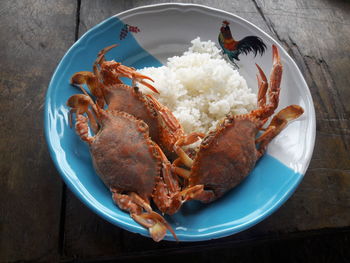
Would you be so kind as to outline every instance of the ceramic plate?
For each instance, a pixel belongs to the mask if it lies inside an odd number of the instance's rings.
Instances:
[[[255,62],[269,74],[272,64],[271,44],[278,45],[284,69],[284,73],[281,88],[279,109],[291,104],[297,104],[304,108],[305,112],[299,119],[293,122],[269,144],[267,153],[257,164],[255,168],[243,183],[215,202],[205,205],[195,201],[187,202],[176,215],[167,218],[181,241],[198,241],[218,238],[234,234],[255,225],[279,208],[292,194],[304,176],[312,155],[315,137],[315,114],[312,99],[306,83],[296,64],[282,47],[273,39],[257,27],[245,20],[235,15],[219,10],[203,6],[188,4],[163,4],[142,7],[123,12],[104,21],[88,31],[69,49],[58,66],[53,76],[46,95],[45,114],[45,133],[51,156],[65,183],[88,207],[108,221],[129,231],[149,236],[148,231],[132,220],[128,214],[120,210],[112,201],[111,194],[96,174],[92,166],[88,146],[79,139],[74,130],[69,127],[68,116],[69,109],[65,106],[68,98],[78,91],[69,84],[70,77],[77,71],[90,70],[99,50],[110,45],[118,43],[119,47],[112,50],[106,55],[108,60],[114,59],[126,65],[138,68],[163,65],[168,57],[181,54],[190,46],[190,41],[198,36],[203,40],[211,40],[217,43],[221,25],[224,20],[229,21],[232,33],[235,39],[241,39],[249,35],[260,37],[268,47],[263,56],[250,54],[240,56],[239,70],[253,90],[257,90]],[[169,232],[164,239],[174,240]]]

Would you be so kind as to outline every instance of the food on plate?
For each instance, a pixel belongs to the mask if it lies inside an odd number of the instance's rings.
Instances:
[[[161,149],[149,136],[149,127],[143,120],[120,109],[116,105],[123,99],[129,102],[129,106],[125,110],[133,109],[142,106],[141,110],[147,110],[148,97],[143,96],[139,91],[122,83],[118,78],[122,76],[131,78],[133,83],[142,82],[148,78],[138,73],[133,69],[116,62],[108,62],[104,60],[104,54],[110,47],[101,51],[94,66],[94,72],[76,72],[71,79],[72,84],[76,85],[87,84],[91,92],[96,98],[96,104],[81,86],[79,86],[84,93],[71,96],[66,103],[71,109],[69,114],[70,124],[75,113],[75,130],[82,140],[88,143],[95,170],[105,184],[111,191],[114,202],[122,209],[129,212],[131,217],[140,224],[149,229],[151,237],[156,241],[162,240],[168,230],[177,238],[173,230],[163,217],[152,210],[150,200],[154,202],[159,210],[164,213],[173,214],[180,208],[185,198],[199,190],[204,186],[196,186],[188,188],[183,192],[177,176],[173,173],[171,164]],[[141,103],[133,98],[134,94],[140,98],[147,101]],[[152,108],[156,117],[163,115]],[[150,102],[159,104],[157,109],[162,106],[153,98]],[[89,122],[94,135],[89,135]],[[114,90],[125,96],[114,95]],[[102,109],[107,102],[107,110]],[[156,91],[150,84],[149,88]]]
[[[165,236],[167,228],[176,238],[175,232],[162,216],[153,211],[150,205],[150,200],[154,197],[158,200],[166,200],[165,191],[158,191],[158,190],[177,191],[179,187],[177,180],[172,176],[171,169],[171,165],[161,150],[148,136],[148,126],[141,120],[125,112],[104,110],[94,103],[88,95],[82,94],[77,94],[70,97],[67,102],[67,105],[72,108],[76,115],[76,131],[82,140],[87,142],[89,145],[94,167],[97,173],[105,184],[111,191],[114,202],[122,209],[129,212],[131,217],[140,224],[149,229],[150,234],[155,241],[160,241]],[[95,136],[89,136],[88,131],[88,123],[89,119],[94,124]],[[87,118],[82,114],[90,112]],[[171,182],[172,188],[168,185],[164,182]],[[92,115],[96,116],[98,126],[96,125],[95,119]],[[159,183],[163,187],[157,187]]]
[[[258,84],[259,88],[258,97],[258,108],[246,114],[239,115],[229,114],[217,125],[216,129],[210,132],[202,141],[193,158],[188,157],[180,148],[187,143],[181,141],[177,142],[176,146],[179,158],[175,163],[177,167],[174,169],[178,174],[187,179],[188,187],[193,187],[197,185],[204,185],[204,189],[195,193],[191,198],[206,202],[211,202],[220,197],[240,183],[252,170],[258,160],[262,157],[266,150],[268,143],[283,130],[289,121],[296,119],[303,113],[303,109],[297,105],[290,105],[278,112],[273,118],[267,128],[263,128],[269,117],[272,116],[279,103],[280,86],[282,75],[282,65],[277,47],[273,45],[273,66],[270,77],[269,84],[263,70],[257,65],[259,73],[258,78]],[[256,137],[259,131],[264,131],[257,139]]]
[[[152,85],[144,80],[153,80],[149,77],[138,72],[133,69],[115,61],[106,61],[105,56],[107,52],[118,45],[112,45],[101,50],[98,55],[93,67],[93,72],[83,71],[75,73],[71,78],[71,84],[79,86],[85,83],[94,97],[96,97],[97,104],[101,107],[107,104],[109,110],[116,110],[126,112],[144,121],[149,126],[149,134],[153,141],[160,145],[162,149],[168,157],[175,157],[174,144],[180,139],[186,136],[182,126],[169,109],[158,101],[152,94],[159,93]],[[151,94],[146,95],[137,88],[136,82],[150,90]],[[125,85],[120,79],[120,77],[126,77],[132,79],[132,86]],[[195,132],[190,134],[190,138],[204,137],[204,134]]]
[[[171,63],[176,70],[175,74],[164,67],[159,70],[149,68],[139,72],[134,69],[113,61],[106,61],[104,54],[117,45],[112,45],[100,51],[93,66],[93,72],[83,71],[75,73],[70,80],[72,84],[80,87],[84,94],[73,95],[68,100],[70,124],[75,113],[75,130],[82,140],[88,143],[95,170],[112,194],[113,201],[123,210],[128,211],[134,220],[148,229],[152,238],[156,241],[162,240],[168,230],[177,238],[172,228],[161,215],[152,210],[151,200],[163,214],[173,214],[179,210],[184,202],[194,199],[210,203],[241,182],[254,167],[256,162],[264,153],[268,144],[288,123],[301,115],[304,111],[300,106],[290,105],[275,115],[266,129],[262,128],[278,106],[282,68],[277,48],[273,45],[273,66],[269,83],[263,71],[258,65],[258,108],[254,110],[256,97],[247,87],[244,79],[228,64],[220,57],[218,49],[210,42],[201,42],[198,38],[192,42],[193,46],[182,56],[169,59],[168,68]],[[132,86],[123,84],[119,77],[126,77],[132,79]],[[87,85],[92,96],[85,91],[83,84]],[[137,85],[142,85],[148,89],[141,91]],[[154,86],[145,80],[156,80]],[[191,112],[196,105],[198,114]],[[263,130],[262,135],[256,139],[256,135]],[[193,73],[187,72],[189,65]],[[160,86],[158,79],[164,82]],[[149,72],[152,77],[147,76]]]
[[[138,71],[142,74],[148,76],[155,80],[153,84],[159,92],[159,94],[153,94],[156,99],[172,111],[174,115],[179,121],[187,134],[194,132],[206,133],[211,129],[215,129],[216,125],[230,112],[234,114],[244,114],[249,112],[256,107],[256,95],[247,85],[245,80],[233,66],[222,57],[219,50],[212,41],[201,41],[199,37],[191,41],[192,45],[183,55],[169,58],[165,66],[156,68],[151,66]],[[151,93],[146,88],[141,86],[141,91],[147,94]]]

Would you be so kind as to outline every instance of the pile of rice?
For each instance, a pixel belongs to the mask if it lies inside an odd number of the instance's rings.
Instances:
[[[249,89],[245,80],[233,66],[224,60],[219,50],[212,41],[201,41],[199,37],[191,41],[192,45],[182,56],[175,56],[168,59],[166,66],[156,68],[150,67],[139,70],[139,72],[150,77],[155,81],[153,84],[160,93],[160,96],[154,93],[145,87],[140,87],[144,93],[153,94],[160,102],[171,110],[182,125],[186,133],[195,132],[202,132],[206,133],[211,129],[215,128],[218,122],[224,118],[227,113],[240,114],[247,113],[256,107],[256,95]]]

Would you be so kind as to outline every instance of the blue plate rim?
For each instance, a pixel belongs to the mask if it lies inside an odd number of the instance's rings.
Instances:
[[[91,32],[96,30],[116,17],[120,19],[124,16],[136,11],[155,7],[178,8],[184,8],[188,7],[199,8],[225,14],[245,23],[259,31],[277,45],[292,64],[300,76],[304,86],[308,86],[298,66],[282,46],[264,31],[250,22],[236,15],[226,11],[204,5],[185,3],[163,3],[159,4],[147,5],[138,7],[121,12],[104,20],[93,27],[86,32],[69,48],[60,61],[53,74],[46,92],[44,112],[44,130],[46,142],[48,146],[51,158],[64,181],[71,191],[88,207],[97,214],[111,223],[131,232],[140,234],[149,237],[148,233],[142,226],[136,227],[114,217],[112,218],[106,213],[98,209],[91,200],[92,199],[76,188],[72,180],[66,176],[59,164],[50,139],[49,128],[49,113],[48,115],[50,95],[53,88],[53,81],[57,78],[62,67],[63,62],[68,54],[75,48],[79,46],[81,41],[87,37]],[[307,99],[311,122],[310,123],[311,129],[314,131],[310,140],[310,151],[301,175],[281,198],[277,201],[268,209],[252,220],[240,225],[205,234],[191,235],[185,234],[181,234],[181,241],[187,242],[200,241],[204,241],[212,239],[220,238],[241,232],[255,225],[263,220],[277,210],[282,204],[286,202],[295,191],[303,178],[311,160],[312,154],[314,148],[316,135],[316,122],[314,105],[309,88],[305,90]],[[165,240],[175,241],[171,238]]]

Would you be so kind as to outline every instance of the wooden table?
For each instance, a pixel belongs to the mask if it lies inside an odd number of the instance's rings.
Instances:
[[[313,157],[304,179],[294,195],[275,213],[266,220],[252,228],[239,234],[218,240],[198,243],[178,243],[166,242],[156,243],[149,239],[125,231],[108,223],[86,208],[65,186],[50,159],[43,133],[43,108],[46,91],[51,77],[59,61],[70,46],[85,32],[96,24],[112,15],[137,6],[162,2],[158,0],[142,1],[112,0],[96,1],[76,0],[47,1],[43,0],[11,1],[0,2],[0,125],[0,262],[43,261],[47,262],[96,261],[108,261],[132,259],[141,262],[146,259],[173,262],[188,259],[204,262],[224,262],[246,258],[246,262],[270,261],[269,258],[276,258],[283,262],[288,258],[295,262],[304,259],[316,259],[320,262],[347,262],[350,258],[349,246],[350,234],[350,27],[350,2],[346,0],[261,0],[241,1],[221,0],[185,1],[216,7],[238,15],[257,25],[282,44],[295,60],[306,79],[313,97],[317,118],[317,136]]]

